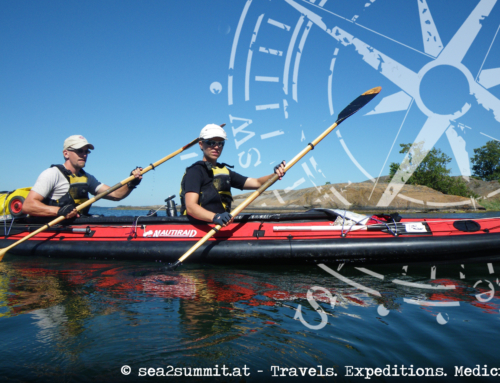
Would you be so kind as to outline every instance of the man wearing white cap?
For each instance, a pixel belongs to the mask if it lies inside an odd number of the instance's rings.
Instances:
[[[79,216],[76,206],[88,200],[88,193],[95,195],[109,189],[109,186],[99,182],[95,177],[83,170],[90,152],[95,147],[80,135],[74,135],[69,137],[64,141],[63,154],[65,161],[63,165],[53,165],[41,173],[28,195],[23,205],[23,212],[32,216],[52,217],[64,215],[67,219]],[[102,198],[118,201],[126,197],[140,182],[142,178],[140,172],[143,168],[137,168],[130,173],[135,176],[135,180]],[[88,214],[88,207],[81,213]]]
[[[222,127],[215,124],[208,124],[201,130],[199,138],[199,146],[203,153],[203,160],[195,163],[187,168],[182,180],[180,193],[181,203],[181,213],[186,214],[196,219],[225,226],[232,222],[233,218],[230,214],[232,198],[231,187],[237,188],[241,190],[256,190],[275,174],[254,178],[245,177],[229,169],[229,165],[217,162],[220,156],[227,137],[226,133]],[[285,161],[283,161],[273,169],[279,176],[281,180],[284,175]]]

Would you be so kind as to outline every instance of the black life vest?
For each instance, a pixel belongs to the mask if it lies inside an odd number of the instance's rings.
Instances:
[[[70,203],[73,203],[78,206],[89,200],[88,190],[89,190],[88,178],[84,170],[80,170],[79,175],[76,175],[62,165],[51,165],[51,167],[55,167],[62,173],[69,183],[69,189],[67,193],[59,199],[55,200],[48,197],[43,200],[43,203],[52,206],[57,206],[61,207]],[[87,207],[79,212],[88,216],[90,206]]]
[[[181,182],[180,194],[181,206],[181,214],[186,216],[185,193],[185,177],[189,169],[196,166],[199,166],[211,181],[202,185],[198,202],[200,206],[201,206],[207,210],[215,213],[230,212],[233,199],[231,192],[231,177],[228,167],[233,168],[233,166],[218,163],[214,166],[209,162],[203,161],[199,161],[187,168]]]

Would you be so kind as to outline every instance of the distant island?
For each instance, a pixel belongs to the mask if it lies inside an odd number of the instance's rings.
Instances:
[[[158,209],[164,205],[160,205],[142,206],[138,206],[122,205],[118,205],[120,206],[110,208],[113,210],[149,210],[154,209],[154,210]]]

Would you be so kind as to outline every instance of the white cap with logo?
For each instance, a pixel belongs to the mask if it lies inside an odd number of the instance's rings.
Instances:
[[[93,150],[94,146],[87,141],[83,136],[79,135],[74,135],[69,137],[64,141],[64,142],[63,150],[66,150],[70,148],[75,149],[79,149],[84,147],[85,146],[89,146],[89,148]]]
[[[223,138],[225,140],[227,139],[227,135],[223,128],[221,126],[214,124],[208,124],[201,130],[199,138],[202,139],[209,139],[217,137]]]

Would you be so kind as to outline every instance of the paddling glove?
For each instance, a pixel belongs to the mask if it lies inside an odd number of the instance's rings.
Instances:
[[[128,185],[129,189],[133,189],[137,187],[140,183],[141,181],[142,180],[138,178],[134,178],[133,180],[127,183],[127,187]],[[137,167],[132,171],[130,173],[131,177],[133,175],[133,171],[137,169],[143,169],[139,167]]]
[[[71,203],[70,203],[59,208],[57,215],[60,216],[65,216],[67,215],[76,208],[76,205]]]
[[[225,213],[216,214],[214,218],[213,219],[213,223],[222,226],[228,222],[229,222],[232,217],[228,212],[223,212]]]
[[[279,164],[274,167],[274,173],[276,173],[276,172],[283,163],[284,166],[285,162],[283,159],[283,161],[279,163]]]

